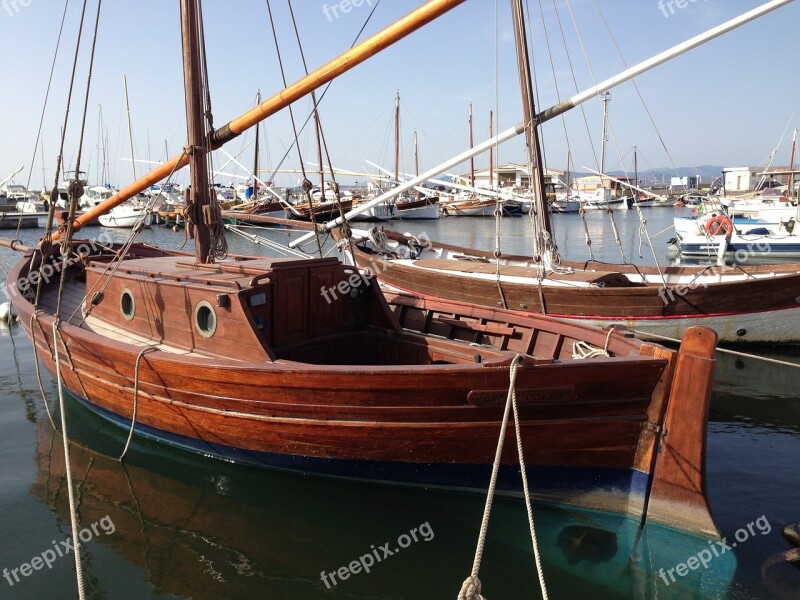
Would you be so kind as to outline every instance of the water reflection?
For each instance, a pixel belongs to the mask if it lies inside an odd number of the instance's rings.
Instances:
[[[68,417],[73,446],[73,475],[78,485],[81,523],[91,523],[109,515],[116,527],[115,534],[98,538],[97,542],[109,546],[127,563],[136,567],[157,593],[187,598],[324,598],[335,592],[349,598],[454,598],[471,566],[484,501],[480,496],[364,484],[238,467],[138,440],[123,465],[109,457],[119,454],[126,436],[80,406],[69,404]],[[636,550],[637,521],[591,511],[567,511],[537,506],[535,523],[551,597],[636,598],[697,598],[724,593],[736,568],[732,554],[715,558],[707,569],[693,571],[666,584],[659,575],[708,547],[709,541],[648,525]],[[485,593],[497,598],[535,597],[538,589],[523,504],[501,499],[494,507],[481,575]],[[61,519],[69,518],[60,438],[43,419],[37,428],[36,480],[30,490]],[[320,572],[332,573],[389,542],[392,555],[370,569],[327,587]],[[398,539],[422,524],[429,524],[430,540],[419,539],[401,550]]]

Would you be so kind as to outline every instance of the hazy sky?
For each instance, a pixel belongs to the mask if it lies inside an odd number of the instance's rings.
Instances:
[[[323,124],[335,166],[362,171],[365,158],[390,166],[394,93],[401,91],[403,168],[412,170],[412,131],[418,129],[423,169],[467,149],[467,102],[474,102],[476,142],[488,137],[488,112],[500,117],[495,131],[505,129],[522,120],[509,1],[469,0],[451,12],[335,81],[320,106]],[[677,166],[761,164],[776,146],[800,99],[797,63],[800,46],[800,5],[796,2],[636,79],[640,90]],[[118,186],[132,180],[128,134],[123,93],[123,74],[127,77],[137,159],[161,160],[180,151],[185,139],[178,0],[104,0],[81,168],[97,183],[100,105],[107,130],[110,182]],[[598,13],[598,4],[629,66],[761,4],[760,0],[683,0],[684,9],[665,0],[529,0],[532,45],[542,109],[558,102],[553,70],[562,98],[576,93],[564,39],[580,90],[593,85],[582,45],[597,82],[625,68]],[[63,0],[0,0],[0,178],[24,164],[18,183],[27,179],[64,4]],[[280,91],[282,85],[265,0],[206,0],[204,7],[214,120],[219,127],[252,106],[258,88],[265,97]],[[365,0],[345,14],[339,1],[293,0],[308,65],[313,69],[348,49],[377,0]],[[618,148],[609,141],[607,169],[631,168],[633,145],[639,146],[641,169],[671,164],[634,88],[629,82],[613,90],[609,119]],[[51,187],[82,0],[71,0],[43,131],[44,163],[39,155],[32,169],[32,188],[41,188],[43,170]],[[590,134],[598,151],[601,126],[600,101],[594,98],[585,105],[587,126],[578,108],[566,116],[566,128],[576,168],[598,164],[588,139]],[[293,82],[303,74],[285,0],[271,0],[288,81]],[[74,166],[91,38],[84,39],[65,152],[67,168]],[[275,167],[293,139],[286,111],[266,121],[265,165]],[[363,36],[379,30],[419,5],[423,0],[381,0]],[[567,153],[565,128],[560,119],[543,127],[547,165],[563,169]],[[500,148],[500,161],[524,161],[523,143],[517,139]],[[315,161],[314,141],[306,132],[300,136],[304,161]],[[249,133],[225,147],[233,155],[254,138]],[[776,164],[788,164],[790,130],[780,149]],[[309,112],[308,100],[296,102],[296,118],[302,123]],[[89,0],[87,31],[92,29],[97,0]],[[296,169],[300,164],[294,151],[283,167]],[[246,165],[252,164],[252,143],[241,156]],[[296,182],[296,176],[283,176],[277,183]],[[230,164],[225,171],[243,173]],[[218,154],[217,166],[228,159]]]

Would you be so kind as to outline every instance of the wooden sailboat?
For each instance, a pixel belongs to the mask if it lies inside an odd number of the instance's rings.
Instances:
[[[192,190],[186,223],[195,240],[195,256],[138,245],[108,247],[67,239],[65,257],[58,246],[30,250],[9,275],[7,286],[25,329],[48,371],[59,372],[64,386],[77,401],[124,430],[211,457],[256,465],[389,482],[484,490],[488,482],[509,385],[509,368],[517,355],[521,361],[515,381],[525,459],[536,494],[542,498],[634,515],[711,537],[718,535],[708,510],[704,482],[705,429],[716,335],[698,327],[687,332],[681,352],[634,340],[626,332],[578,327],[555,320],[453,303],[433,303],[397,296],[390,304],[365,276],[331,258],[302,260],[237,257],[218,260],[220,214],[209,191],[206,157],[215,142],[220,144],[250,120],[259,121],[288,103],[292,95],[346,70],[374,51],[460,3],[456,0],[432,0],[400,21],[336,60],[307,77],[211,135],[204,120],[197,0],[180,0]],[[503,454],[498,491],[519,495],[521,483],[515,455]],[[96,209],[98,214],[146,186],[166,168],[162,165]],[[184,158],[165,163],[170,170]]]
[[[392,219],[409,220],[436,220],[440,217],[439,197],[426,192],[424,197],[418,189],[413,193],[373,207],[370,212],[370,220],[376,220],[380,221]],[[391,175],[394,184],[399,184],[400,180],[400,95],[398,90],[395,100],[394,123],[394,170]],[[419,155],[417,133],[415,130],[414,135],[414,155],[415,173],[419,175]],[[376,165],[378,169],[383,170],[382,168]],[[384,172],[389,175],[388,171]]]
[[[496,256],[491,252],[434,242],[421,246],[413,239],[387,230],[379,246],[367,232],[353,231],[356,263],[379,274],[380,280],[395,289],[426,298],[441,298],[565,318],[577,322],[606,326],[619,322],[649,339],[678,338],[690,327],[700,325],[714,329],[724,343],[800,343],[800,263],[766,266],[647,267],[637,265],[563,261],[553,246],[541,168],[534,178],[539,231],[532,256]],[[653,58],[592,89],[539,114],[534,111],[528,78],[527,49],[522,25],[517,22],[518,48],[526,123],[542,123],[600,91],[658,64]],[[661,55],[670,57],[786,3],[773,1]],[[535,128],[528,136],[531,166],[542,165]],[[516,134],[513,130],[496,139],[507,139]]]

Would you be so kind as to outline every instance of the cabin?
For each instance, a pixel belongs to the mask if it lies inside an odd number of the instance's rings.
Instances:
[[[110,256],[91,257],[83,271],[87,293],[83,308],[87,328],[124,343],[154,344],[166,352],[261,362],[284,360],[321,365],[383,365],[475,363],[475,355],[497,360],[504,356],[487,348],[462,347],[427,338],[404,334],[376,284],[367,275],[339,262],[336,258],[296,259],[241,257],[214,264],[198,264],[188,255],[143,256],[126,259],[110,280],[107,275]]]

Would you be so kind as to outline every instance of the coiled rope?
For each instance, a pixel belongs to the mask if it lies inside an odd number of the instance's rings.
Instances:
[[[464,582],[458,596],[458,600],[485,600],[481,593],[481,583],[478,576],[483,553],[490,515],[494,498],[501,459],[508,423],[510,410],[513,406],[518,455],[520,463],[525,501],[532,541],[536,567],[543,599],[548,600],[548,598],[534,525],[533,514],[523,454],[515,388],[517,369],[523,359],[521,355],[515,355],[510,367],[510,383],[494,462],[474,560],[471,574]]]

